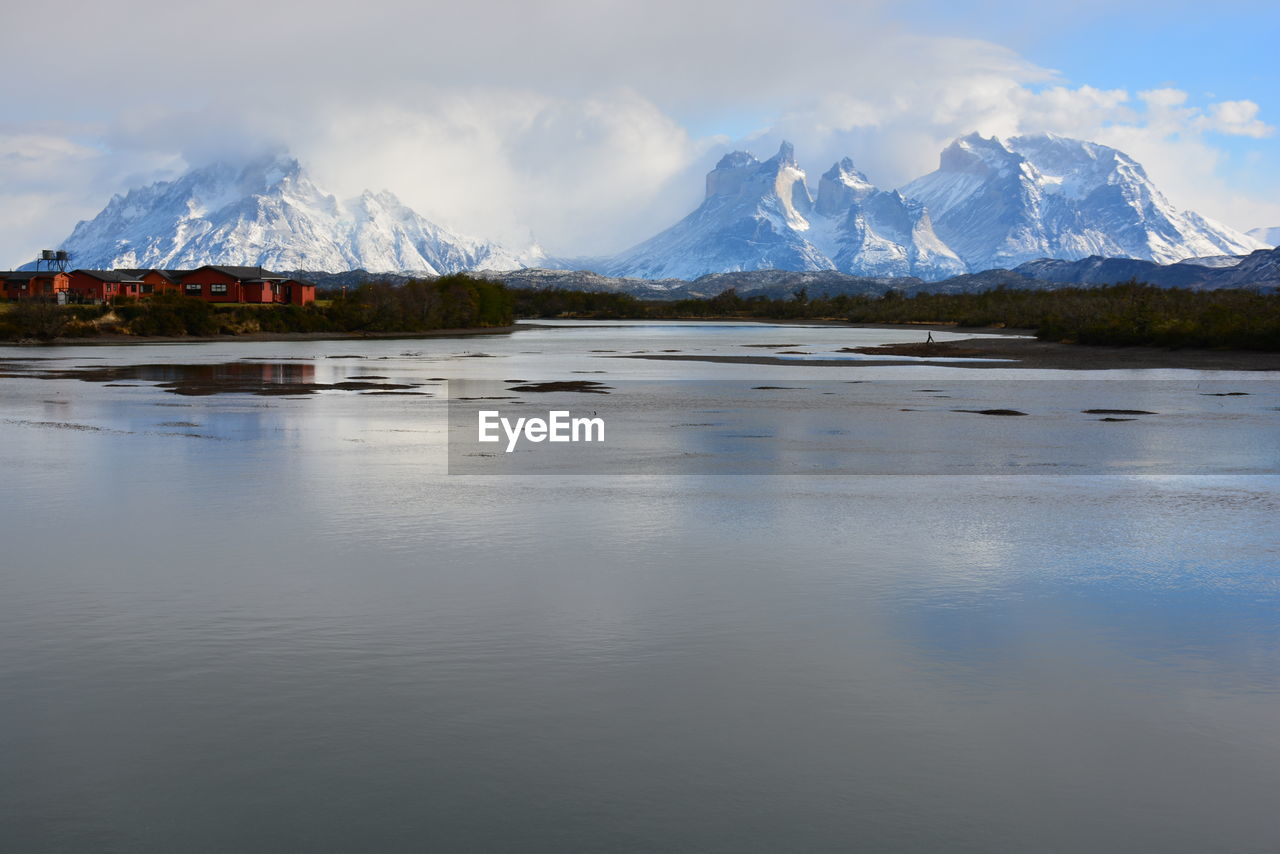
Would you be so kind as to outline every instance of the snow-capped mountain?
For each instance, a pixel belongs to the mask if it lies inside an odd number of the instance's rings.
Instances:
[[[790,145],[784,143],[776,155],[763,163],[747,152],[733,152],[724,156],[706,178],[706,197],[699,207],[674,226],[614,258],[609,265],[609,275],[656,279],[671,278],[692,279],[709,272],[781,268],[793,270],[832,269],[833,263],[801,236],[809,227],[804,215],[812,208],[812,202]]]
[[[936,237],[924,208],[897,193],[878,190],[846,158],[822,176],[816,201],[811,194],[789,143],[783,143],[775,156],[763,162],[742,150],[725,155],[707,176],[704,202],[676,225],[614,258],[606,267],[610,275],[653,279],[672,278],[693,279],[708,273],[773,269],[800,271],[835,270],[869,276],[914,275],[934,279],[964,272],[964,264]]]
[[[883,191],[875,188],[863,174],[855,169],[850,158],[844,158],[821,176],[810,231],[810,240],[825,250],[839,271],[864,276],[916,276],[932,280],[966,272],[966,265],[935,233],[929,213],[921,202],[908,199],[896,191]]]
[[[1247,235],[1267,246],[1272,248],[1280,246],[1280,226],[1275,227],[1265,227],[1255,228],[1248,231]]]
[[[404,271],[442,273],[474,269],[517,269],[541,260],[539,249],[515,253],[489,242],[458,235],[421,217],[389,192],[366,192],[351,200],[340,200],[318,188],[294,158],[272,155],[241,166],[219,163],[195,170],[174,181],[156,183],[115,196],[93,220],[80,222],[60,247],[70,252],[74,266],[87,269],[138,268],[187,268],[208,264],[260,266],[280,270],[340,271],[361,268],[374,272]]]
[[[615,277],[692,280],[704,275],[760,270],[833,271],[869,278],[912,277],[930,281],[1048,258],[1072,261],[1095,256],[1138,259],[1165,264],[1192,258],[1201,266],[1232,267],[1245,254],[1275,244],[1279,229],[1257,229],[1251,237],[1169,204],[1136,161],[1110,147],[1046,134],[1000,140],[972,134],[956,140],[942,152],[939,169],[894,191],[878,190],[846,157],[823,173],[812,192],[788,142],[765,162],[742,150],[725,155],[707,176],[703,203],[679,223],[615,257],[578,264]],[[215,164],[117,196],[92,220],[79,223],[63,245],[77,268],[195,267],[204,264],[248,265],[286,270],[442,273],[464,270],[507,270],[558,264],[535,246],[519,252],[455,233],[426,220],[387,191],[341,200],[319,189],[293,157],[271,155],[243,165]]]
[[[932,215],[937,234],[974,270],[1008,267],[1039,258],[1077,259],[1093,256],[1127,257],[1169,263],[1191,257],[1246,254],[1264,245],[1253,238],[1196,214],[1175,209],[1152,183],[1141,166],[1124,153],[1104,145],[1045,134],[988,140],[975,133],[955,140],[941,155],[939,169],[905,185],[901,192],[924,203]]]

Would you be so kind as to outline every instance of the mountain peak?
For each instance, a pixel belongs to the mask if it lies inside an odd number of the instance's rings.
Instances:
[[[458,235],[421,217],[388,192],[368,192],[344,203],[314,185],[299,162],[288,154],[274,153],[238,163],[216,162],[197,168],[176,179],[130,190],[124,197],[116,196],[93,220],[79,223],[61,247],[69,251],[80,268],[159,268],[227,264],[338,272],[359,267],[374,272],[442,273],[468,269],[511,269],[524,266],[525,257],[486,242]]]
[[[1007,142],[1008,148],[1022,156],[1046,177],[1058,183],[1058,191],[1083,196],[1102,186],[1125,184],[1136,186],[1149,185],[1149,178],[1141,165],[1122,151],[1102,144],[1045,133],[1011,137]]]
[[[797,162],[795,158],[794,147],[789,141],[783,140],[780,145],[777,154],[771,160],[775,161],[781,166],[796,166]]]
[[[820,180],[831,180],[853,187],[873,187],[866,175],[855,168],[853,161],[848,157],[844,157],[822,175]]]
[[[1183,258],[1246,252],[1255,244],[1250,238],[1195,214],[1176,210],[1151,182],[1141,165],[1124,153],[1104,145],[1047,133],[1029,134],[1004,140],[974,133],[956,139],[942,153],[939,169],[904,186],[904,193],[926,204],[938,233],[975,270],[1014,266],[1041,257],[1071,260],[1094,255],[1131,258],[1167,263]]]
[[[758,172],[769,167],[773,161],[763,165],[752,153],[744,151],[733,151],[723,156],[714,169],[707,174],[705,185],[705,198],[719,197],[732,197],[740,194]]]
[[[1007,147],[998,137],[983,138],[977,131],[956,139],[944,149],[940,157],[940,170],[946,172],[972,172],[982,173],[1016,168],[1021,158]]]
[[[715,169],[720,170],[737,169],[760,163],[751,153],[744,151],[733,151],[724,155],[716,165]]]
[[[297,159],[285,152],[263,154],[245,159],[224,159],[212,161],[194,167],[170,184],[212,183],[226,183],[234,181],[242,185],[247,189],[255,186],[264,191],[287,179],[297,179],[305,174]]]
[[[710,273],[768,269],[813,271],[834,269],[870,276],[915,275],[938,278],[965,272],[964,264],[935,236],[922,205],[876,189],[847,157],[834,165],[820,180],[817,202],[813,200],[790,143],[783,142],[775,156],[762,163],[744,152],[727,155],[707,176],[707,195],[702,204],[675,225],[612,259],[609,270],[613,275],[649,278],[695,278]]]
[[[244,169],[245,175],[250,173],[260,175],[267,186],[271,186],[289,178],[298,178],[304,174],[301,164],[296,158],[286,153],[267,155],[247,164]]]
[[[878,191],[865,175],[858,171],[850,158],[846,157],[836,163],[820,177],[815,208],[822,215],[832,217],[840,214]]]

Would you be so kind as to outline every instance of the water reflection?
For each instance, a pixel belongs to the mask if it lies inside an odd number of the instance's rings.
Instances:
[[[735,414],[765,405],[793,413],[804,437],[867,440],[819,388],[829,380],[883,379],[867,369],[616,363],[590,350],[691,348],[798,339],[795,328],[728,331],[574,329],[559,349],[553,336],[483,342],[492,359],[466,357],[474,342],[371,342],[352,360],[350,342],[244,346],[270,364],[312,366],[311,375],[247,366],[242,393],[181,396],[160,385],[192,376],[136,376],[125,384],[19,376],[0,379],[0,754],[0,849],[10,851],[691,850],[726,851],[1268,851],[1280,834],[1280,720],[1277,716],[1280,485],[1276,476],[1074,477],[515,476],[500,478],[445,475],[446,412],[442,397],[369,396],[339,387],[263,400],[253,386],[376,381],[442,394],[439,377],[546,382],[604,369],[613,392],[590,403],[642,401],[625,383],[679,378],[807,387],[734,395],[662,423],[659,436],[730,428]],[[913,413],[884,404],[884,423],[919,445],[955,438],[922,425],[936,417],[953,431],[1023,430],[1054,417],[1105,431],[1086,408],[1143,408],[1181,424],[1171,400],[1121,381],[1108,394],[1035,397],[1029,418],[989,419],[948,410],[977,407],[960,373],[907,367]],[[1205,441],[1260,448],[1275,434],[1228,431],[1276,404],[1254,397],[1203,397],[1243,378],[1201,376],[1191,397],[1223,417],[1187,416],[1169,441],[1189,457],[1218,452]],[[245,354],[229,344],[91,351],[102,367],[209,365],[203,384]],[[1106,434],[1134,460],[1153,451]]]

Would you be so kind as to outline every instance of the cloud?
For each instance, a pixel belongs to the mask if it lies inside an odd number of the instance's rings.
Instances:
[[[1248,100],[1222,101],[1211,105],[1204,119],[1204,129],[1220,133],[1258,138],[1271,136],[1276,131],[1274,127],[1266,124],[1257,118],[1260,109],[1257,103]]]
[[[100,207],[119,182],[149,179],[159,173],[146,158],[105,150],[86,141],[95,137],[98,129],[59,123],[34,123],[26,127],[0,126],[0,234],[3,238],[0,248],[13,266],[32,260],[38,250],[54,246],[80,218]]]
[[[1224,174],[1232,166],[1230,154],[1215,143],[1216,135],[1258,138],[1270,136],[1275,130],[1259,118],[1259,106],[1251,101],[1222,101],[1193,106],[1189,93],[1171,87],[1138,92],[1041,82],[1047,75],[1024,74],[1015,64],[1003,69],[987,67],[952,53],[950,73],[924,73],[908,84],[857,95],[834,92],[808,102],[759,135],[756,146],[765,151],[785,136],[795,142],[803,161],[818,170],[848,153],[876,184],[896,187],[936,167],[939,152],[952,138],[972,131],[1003,137],[1042,132],[1092,140],[1119,148],[1137,159],[1173,202],[1244,229],[1254,222],[1280,222],[1280,205],[1265,194],[1234,190]]]
[[[10,226],[0,237],[0,250],[15,260],[65,236],[77,219],[95,214],[113,193],[214,160],[290,148],[321,183],[341,194],[388,188],[430,217],[467,232],[520,244],[533,237],[558,254],[615,252],[674,222],[700,200],[703,174],[728,147],[747,147],[766,156],[786,137],[812,172],[847,154],[880,185],[896,186],[936,166],[939,150],[955,136],[975,130],[996,136],[1044,130],[1116,144],[1142,161],[1174,201],[1244,227],[1280,220],[1280,209],[1242,183],[1226,181],[1234,162],[1218,140],[1263,140],[1274,133],[1257,103],[1243,99],[1200,101],[1173,87],[1139,91],[1074,84],[1003,45],[977,39],[921,34],[894,18],[895,5],[885,0],[800,0],[785,7],[762,0],[628,3],[621,0],[476,0],[467,4],[394,0],[298,7],[268,0],[211,0],[197,5],[128,0],[107,5],[54,0],[5,10],[10,31],[37,31],[47,19],[60,17],[60,63],[46,63],[41,41],[17,39],[8,46],[5,114],[31,116],[31,124],[10,126],[0,148],[0,205]],[[102,62],[102,44],[146,45],[136,62]],[[737,140],[715,135],[715,115],[753,123]]]
[[[420,93],[412,104],[393,102],[345,106],[317,124],[294,150],[324,184],[347,196],[366,188],[388,188],[429,218],[458,229],[520,245],[535,239],[557,252],[590,253],[616,250],[619,232],[639,233],[669,224],[691,201],[688,181],[701,181],[691,168],[713,143],[694,140],[679,124],[638,93],[623,91],[584,98],[555,97],[531,91],[486,89],[457,93]]]

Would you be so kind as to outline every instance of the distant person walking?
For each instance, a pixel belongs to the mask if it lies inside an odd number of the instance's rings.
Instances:
[[[931,330],[927,334],[927,339],[925,343],[930,345],[934,343],[934,341]]]

